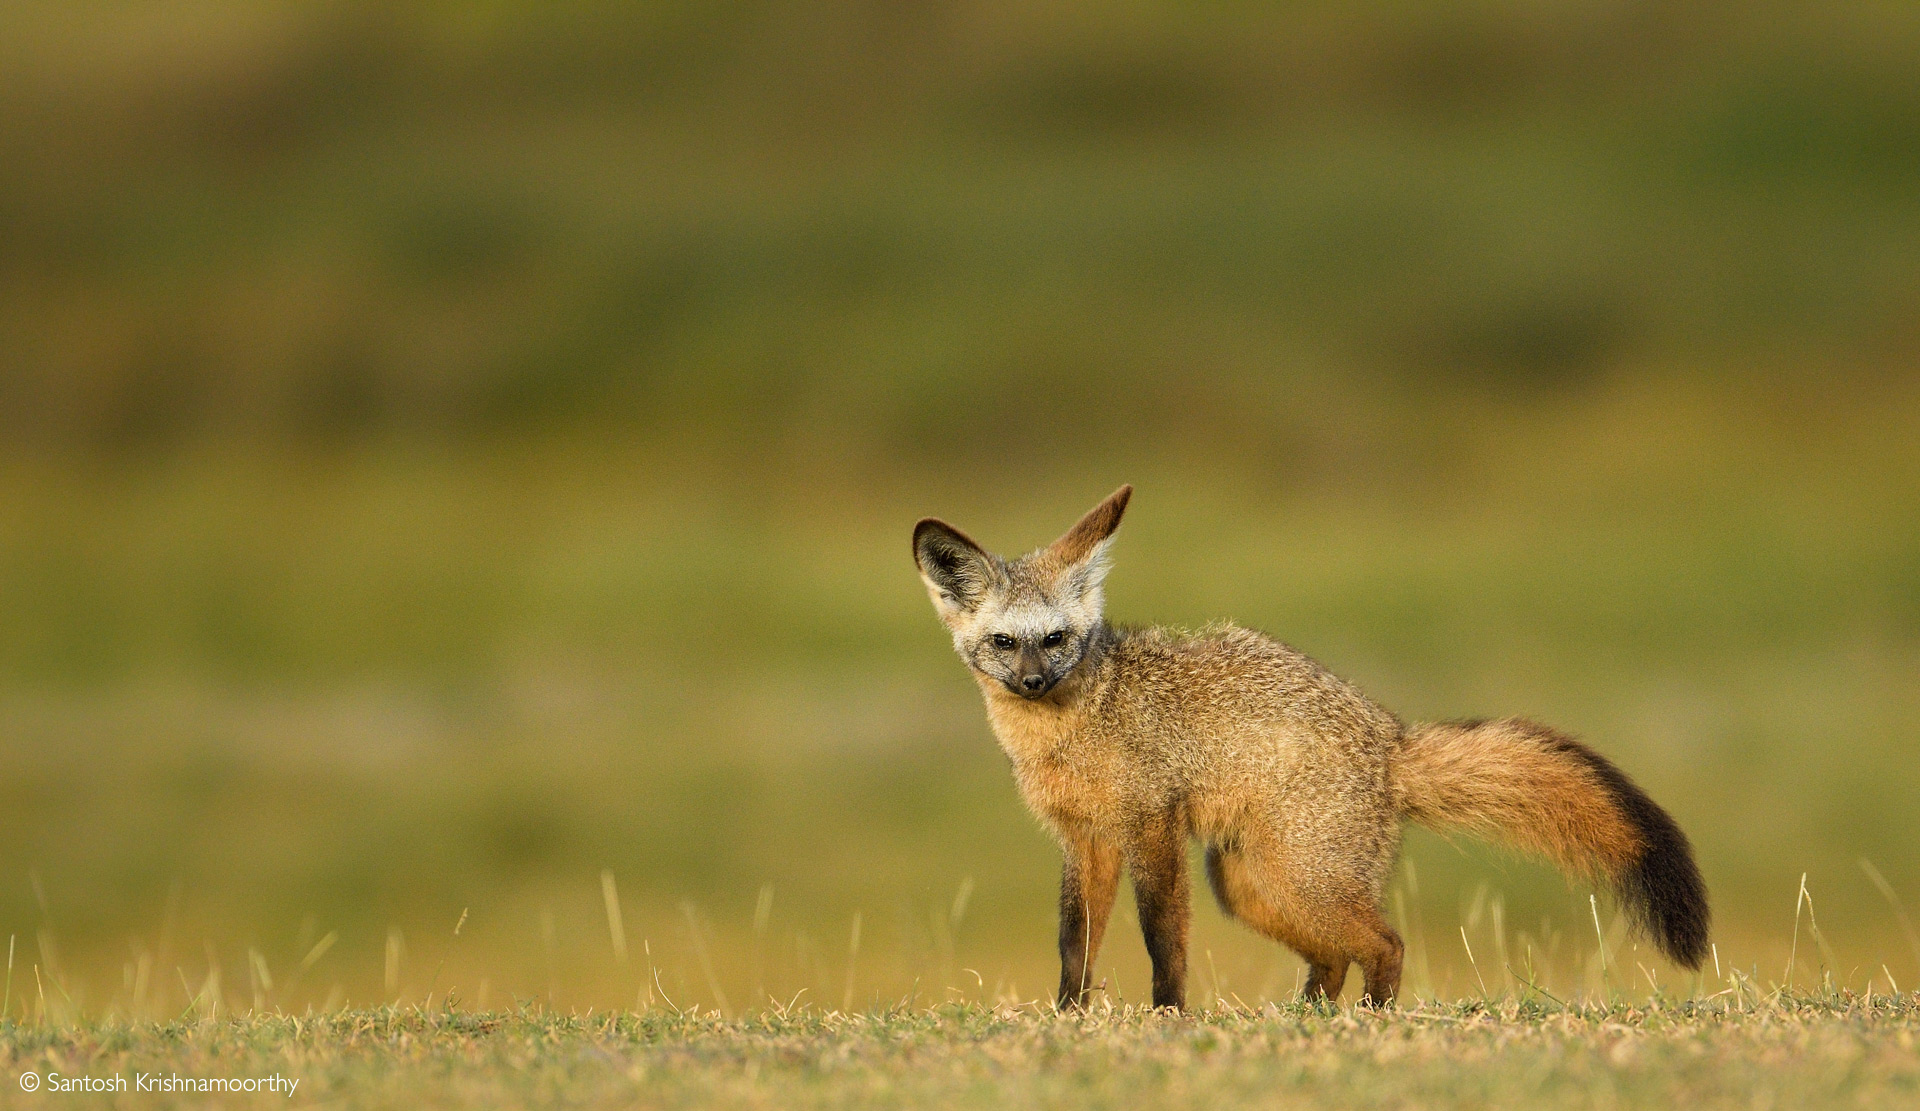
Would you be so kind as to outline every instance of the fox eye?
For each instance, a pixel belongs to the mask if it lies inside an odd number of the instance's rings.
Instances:
[[[1055,647],[1062,643],[1064,639],[1064,633],[1061,631],[1054,631],[1046,634],[1042,641],[1043,647]]]
[[[1010,650],[1016,646],[1016,641],[1012,636],[1002,633],[997,633],[992,635],[990,639],[995,647],[1004,650]]]

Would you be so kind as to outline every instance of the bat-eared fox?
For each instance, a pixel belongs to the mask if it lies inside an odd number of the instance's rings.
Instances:
[[[1352,961],[1364,970],[1364,1002],[1390,1004],[1401,977],[1403,944],[1379,910],[1405,821],[1493,836],[1611,888],[1634,921],[1678,964],[1696,968],[1708,949],[1709,905],[1688,841],[1671,817],[1608,760],[1563,733],[1520,718],[1408,725],[1296,650],[1251,630],[1224,624],[1193,632],[1108,625],[1102,613],[1106,554],[1132,491],[1124,485],[1048,547],[1011,560],[990,553],[955,527],[929,517],[913,530],[914,558],[936,609],[985,696],[988,717],[1026,803],[1060,841],[1065,858],[1060,898],[1061,1006],[1082,1006],[1123,866],[1130,871],[1153,974],[1154,1006],[1184,1007],[1189,898],[1187,838],[1205,842],[1207,878],[1224,912],[1302,955],[1309,967],[1304,995],[1338,997]]]

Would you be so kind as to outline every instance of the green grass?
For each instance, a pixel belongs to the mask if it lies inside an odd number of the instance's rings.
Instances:
[[[1601,1108],[1910,1107],[1920,1096],[1920,996],[1762,993],[1745,984],[1705,999],[1565,1006],[1543,997],[1415,1006],[1387,1014],[1295,1004],[1221,1008],[1179,1017],[1134,1007],[1061,1015],[1042,1005],[895,1007],[854,1014],[795,1006],[728,1021],[712,1013],[666,1011],[566,1014],[535,1008],[478,1012],[443,1005],[287,1015],[201,1016],[164,1023],[100,1022],[58,1027],[0,1024],[1,1102],[23,1107],[207,1105],[202,1095],[19,1095],[18,1074],[95,1077],[298,1078],[295,1095],[218,1096],[219,1106],[465,1107],[1024,1108],[1034,1107]]]
[[[131,11],[16,2],[0,12],[1,430],[32,443],[120,455],[229,435],[325,444],[418,435],[483,440],[502,429],[610,424],[619,436],[705,435],[795,462],[824,450],[902,458],[932,447],[990,465],[995,435],[1084,446],[1144,422],[1266,453],[1351,445],[1320,405],[1352,374],[1384,375],[1387,393],[1437,378],[1523,391],[1580,387],[1635,361],[1712,360],[1735,388],[1754,365],[1867,379],[1912,364],[1920,106],[1910,76],[1920,29],[1907,6],[1702,4],[1658,14],[1587,4],[1141,4],[1123,10],[981,3],[942,19],[886,18],[846,4],[532,4],[369,12],[339,0],[283,10],[220,0]],[[1041,379],[1053,396],[1120,395],[1108,405],[993,406]]]
[[[1187,623],[1230,617],[1288,638],[1410,719],[1525,712],[1580,733],[1616,759],[1680,819],[1702,854],[1724,964],[1781,974],[1791,953],[1798,879],[1806,872],[1830,952],[1801,942],[1799,982],[1920,984],[1920,953],[1859,861],[1869,859],[1911,913],[1920,907],[1920,851],[1895,816],[1920,812],[1920,787],[1907,775],[1920,708],[1920,433],[1912,383],[1804,402],[1780,383],[1740,393],[1654,375],[1555,400],[1486,398],[1391,416],[1367,478],[1218,466],[1168,453],[1066,462],[1020,490],[934,469],[717,473],[655,445],[619,450],[566,441],[485,452],[392,449],[329,457],[207,449],[134,471],[9,459],[0,489],[0,942],[17,935],[21,975],[37,963],[84,1014],[176,1012],[212,973],[244,1000],[255,951],[273,974],[272,1005],[412,1002],[454,986],[477,1007],[528,997],[564,1006],[633,1006],[646,945],[672,998],[708,1007],[800,991],[829,1004],[949,989],[1030,995],[1051,979],[1057,852],[1019,803],[971,686],[932,617],[905,550],[912,519],[939,512],[1008,550],[1044,541],[1122,478],[1138,486],[1108,589],[1116,618]],[[1593,990],[1595,941],[1586,890],[1473,845],[1415,835],[1395,887],[1420,993],[1450,999],[1475,988],[1458,930],[1480,951],[1534,952],[1549,991]],[[1290,995],[1295,959],[1222,919],[1201,898],[1195,941],[1227,991],[1253,1002]],[[1146,968],[1125,902],[1102,968],[1137,1002]],[[1688,982],[1622,937],[1620,990]],[[620,963],[605,916],[601,872],[616,876],[630,961]],[[328,934],[337,942],[295,977]]]

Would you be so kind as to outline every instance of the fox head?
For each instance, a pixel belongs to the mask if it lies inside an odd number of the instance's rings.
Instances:
[[[952,634],[956,651],[973,671],[1025,699],[1040,699],[1071,674],[1086,657],[1103,623],[1102,581],[1107,569],[1106,552],[1130,497],[1132,486],[1122,486],[1049,546],[1012,560],[992,554],[952,525],[931,517],[920,521],[913,532],[914,559],[937,612]]]

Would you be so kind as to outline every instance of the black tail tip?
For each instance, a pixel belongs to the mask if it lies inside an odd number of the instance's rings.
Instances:
[[[1641,925],[1669,958],[1689,969],[1697,969],[1709,954],[1711,914],[1706,889],[1684,835],[1668,820],[1667,827],[1673,838],[1651,838],[1640,861],[1624,879],[1624,896]]]
[[[1706,885],[1695,861],[1690,841],[1671,816],[1607,759],[1569,738],[1557,737],[1562,750],[1583,761],[1597,775],[1625,819],[1639,835],[1642,847],[1637,861],[1616,879],[1617,894],[1634,920],[1669,958],[1689,969],[1697,969],[1709,955],[1711,914]]]

